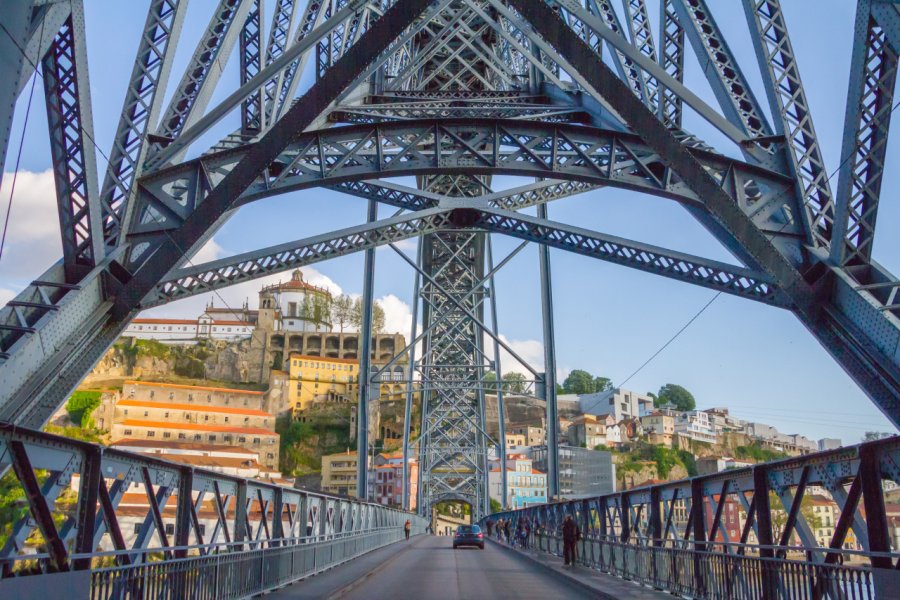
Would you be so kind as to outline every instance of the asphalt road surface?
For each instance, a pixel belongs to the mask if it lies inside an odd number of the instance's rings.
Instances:
[[[453,599],[483,599],[548,600],[585,599],[585,591],[571,586],[559,578],[547,573],[529,561],[493,544],[486,544],[485,551],[474,548],[452,549],[452,537],[421,536],[410,542],[409,546],[384,561],[377,569],[349,591],[335,596],[347,600],[370,600],[378,598],[420,598],[432,600]]]

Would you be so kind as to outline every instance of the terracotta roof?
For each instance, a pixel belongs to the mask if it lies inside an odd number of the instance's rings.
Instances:
[[[127,384],[179,389],[191,389],[209,391],[227,392],[254,395],[264,395],[264,392],[231,388],[213,387],[163,383],[146,381],[128,380],[123,383]]]
[[[177,319],[153,318],[136,318],[130,323],[135,324],[168,324],[191,325],[197,325],[198,321],[197,320]]]
[[[176,423],[152,421],[134,420],[129,419],[117,424],[119,425],[133,427],[141,427],[159,429],[180,429],[198,431],[232,433],[241,433],[251,435],[257,435],[276,436],[277,434],[273,431],[261,428],[254,428],[250,427],[246,428],[232,426],[199,424],[189,423]]]
[[[261,410],[243,408],[225,407],[210,405],[183,403],[177,403],[148,401],[129,399],[123,399],[118,402],[116,406],[125,406],[168,409],[177,410],[208,412],[267,417],[274,416]]]
[[[136,439],[130,438],[123,438],[110,444],[111,447],[139,448],[151,448],[179,450],[210,451],[258,455],[258,452],[238,446],[233,446],[210,444],[206,443],[163,440]]]

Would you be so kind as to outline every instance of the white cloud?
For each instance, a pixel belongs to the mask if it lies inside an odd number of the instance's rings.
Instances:
[[[531,367],[536,371],[542,372],[544,363],[544,352],[542,342],[533,339],[525,340],[510,340],[500,332],[499,338]],[[531,372],[515,358],[511,353],[501,346],[500,353],[501,368],[503,372],[517,371],[527,375]],[[493,353],[493,338],[485,336],[485,347],[490,357]]]
[[[0,258],[0,280],[6,288],[17,293],[30,281],[35,279],[62,256],[54,178],[51,170],[40,172],[20,171],[16,177],[8,230],[3,254]],[[5,210],[9,200],[14,174],[4,172],[0,192],[0,222],[6,218]]]
[[[15,297],[16,293],[11,290],[4,288],[0,288],[0,307],[1,309],[4,305]]]
[[[384,331],[387,333],[400,333],[408,338],[412,323],[412,315],[410,306],[392,293],[382,297],[377,300],[383,309],[385,314],[385,322]]]
[[[216,260],[226,255],[224,248],[217,243],[214,238],[210,238],[190,259],[190,263],[196,265]]]

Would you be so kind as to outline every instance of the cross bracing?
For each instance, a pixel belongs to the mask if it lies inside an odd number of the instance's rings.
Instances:
[[[208,21],[182,75],[170,77],[188,0],[151,1],[112,148],[102,186],[96,163],[82,5],[11,0],[3,14],[4,98],[14,100],[35,68],[41,72],[48,111],[64,258],[0,310],[0,420],[31,427],[42,425],[139,310],[355,251],[372,255],[376,247],[419,237],[420,257],[411,261],[424,334],[422,354],[411,361],[426,408],[415,447],[423,461],[422,507],[444,498],[464,499],[485,510],[487,444],[484,419],[484,372],[500,369],[498,335],[489,238],[500,234],[677,279],[792,311],[889,418],[900,423],[900,282],[872,259],[896,77],[900,24],[896,4],[882,0],[859,1],[840,165],[826,165],[779,0],[744,0],[745,28],[756,49],[756,64],[739,64],[707,1],[699,0],[647,2],[485,0],[277,1],[269,12],[259,0],[221,0],[207,7]],[[370,221],[203,265],[186,259],[249,202],[323,186],[370,202]],[[549,219],[546,204],[610,186],[678,201],[734,255],[734,265]],[[547,353],[544,366],[526,365],[554,418],[552,301],[549,255],[541,254],[541,279]],[[715,102],[711,105],[683,84],[687,59],[700,63]],[[204,134],[231,115],[239,115],[240,128],[210,147],[200,147]],[[683,129],[687,112],[718,129],[722,140],[714,144]],[[0,101],[0,156],[7,156],[12,112]],[[221,74],[229,60],[239,66],[237,89],[224,90]],[[499,174],[523,180],[508,190],[491,187]],[[401,210],[394,218],[374,219],[379,203]],[[762,84],[755,90],[749,70],[758,70]],[[299,94],[307,70],[310,88]]]

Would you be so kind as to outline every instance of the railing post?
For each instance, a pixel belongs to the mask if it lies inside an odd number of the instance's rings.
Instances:
[[[649,533],[651,540],[649,545],[651,566],[649,575],[652,579],[654,588],[659,588],[658,581],[658,571],[657,558],[662,536],[662,521],[660,508],[661,506],[661,493],[659,487],[653,486],[650,490]]]
[[[762,600],[775,600],[776,592],[774,574],[771,570],[771,560],[774,556],[771,511],[769,494],[768,471],[766,465],[758,465],[753,467],[754,496],[756,509],[757,535],[759,545],[760,569],[762,593]]]
[[[873,567],[889,569],[893,567],[891,558],[887,556],[891,551],[888,523],[882,485],[882,478],[877,445],[872,444],[863,444],[859,450],[860,463],[859,468],[863,498],[863,504],[868,537],[868,552],[883,554],[869,558]]]
[[[85,452],[78,497],[77,535],[75,548],[77,553],[88,554],[95,552],[94,542],[99,488],[102,482],[101,464],[102,450],[99,446],[90,446]],[[91,558],[77,558],[73,564],[75,570],[89,569],[91,565]]]
[[[235,499],[235,515],[234,536],[233,541],[238,543],[235,548],[238,550],[243,550],[243,541],[248,538],[247,523],[247,480],[242,480],[237,483],[237,491]]]
[[[706,551],[706,533],[703,488],[703,483],[701,479],[695,477],[691,482],[691,506],[694,542],[693,549],[694,581],[695,590],[693,596],[698,597],[704,597],[705,591],[705,577],[703,555]]]

